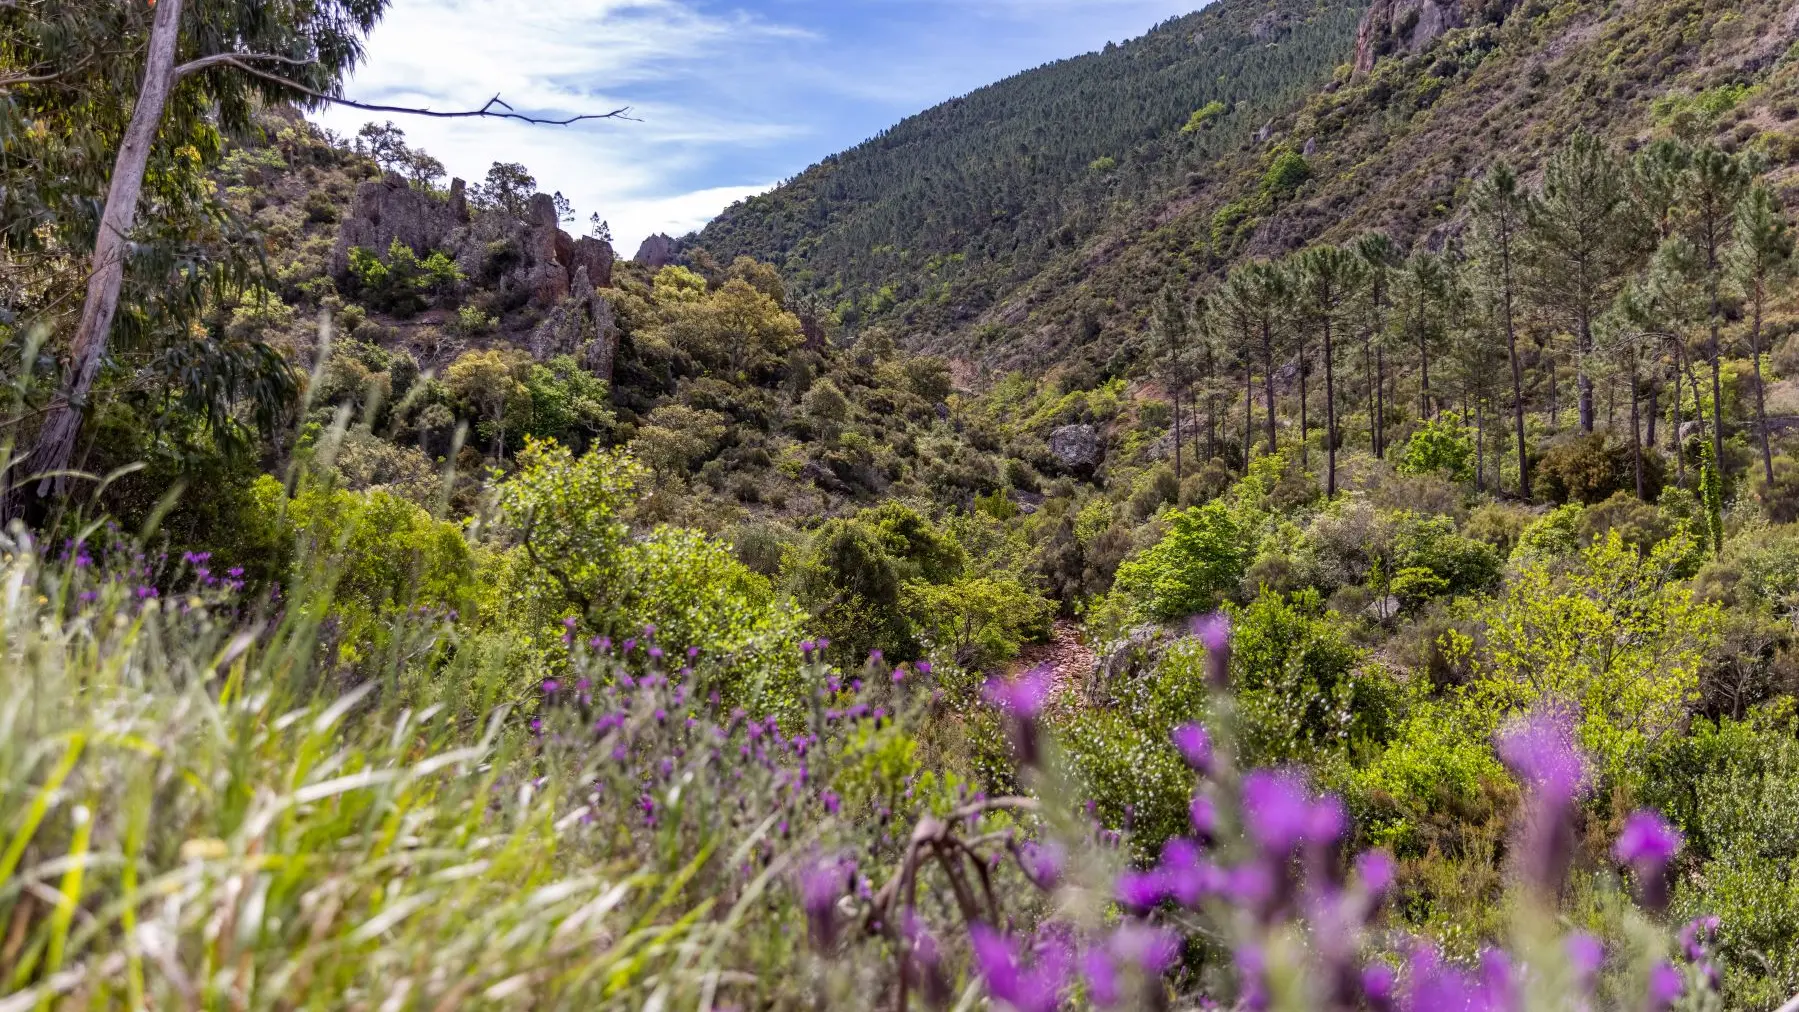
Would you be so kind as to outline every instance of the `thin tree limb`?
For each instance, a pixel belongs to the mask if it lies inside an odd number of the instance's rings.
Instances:
[[[317,60],[292,58],[271,54],[220,53],[196,59],[177,66],[174,72],[178,79],[213,66],[234,64],[242,60],[264,60],[277,62],[293,66],[306,66],[314,64]]]
[[[630,107],[622,107],[605,113],[576,115],[560,119],[532,116],[517,112],[497,94],[481,107],[473,110],[440,111],[423,108],[384,105],[360,102],[322,92],[243,62],[244,57],[239,54],[220,54],[192,62],[197,63],[208,61],[207,66],[229,66],[247,74],[292,90],[316,100],[367,111],[415,115],[437,118],[484,118],[507,119],[537,125],[565,126],[584,121],[614,119],[629,120]]]

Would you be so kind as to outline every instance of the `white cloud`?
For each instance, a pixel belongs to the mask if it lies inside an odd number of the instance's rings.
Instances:
[[[477,181],[492,161],[520,161],[532,170],[545,190],[559,190],[575,204],[582,221],[594,211],[610,220],[620,252],[629,257],[643,237],[662,230],[676,235],[699,226],[734,200],[767,187],[754,176],[721,184],[715,162],[722,150],[771,144],[797,136],[804,128],[708,102],[709,75],[740,65],[760,48],[807,41],[808,32],[739,14],[709,17],[673,0],[397,0],[368,42],[369,60],[346,86],[346,95],[367,102],[447,110],[479,107],[497,92],[522,113],[568,115],[630,106],[634,120],[591,122],[563,128],[502,121],[392,116],[413,143],[439,157],[453,174]],[[337,106],[318,115],[319,121],[346,135],[380,114]]]

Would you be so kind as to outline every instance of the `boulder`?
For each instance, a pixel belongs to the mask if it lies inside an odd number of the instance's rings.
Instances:
[[[673,238],[665,234],[658,234],[647,237],[640,246],[634,259],[638,263],[654,271],[674,263],[678,252],[677,243]]]
[[[396,239],[422,257],[434,249],[445,249],[451,235],[460,224],[452,203],[426,190],[414,187],[403,177],[394,172],[358,186],[350,213],[342,220],[330,264],[332,273],[341,276],[349,270],[349,250],[356,246],[383,256]]]
[[[1100,463],[1104,445],[1097,431],[1093,426],[1082,424],[1062,426],[1051,433],[1049,443],[1050,452],[1064,468],[1071,471],[1090,471]]]

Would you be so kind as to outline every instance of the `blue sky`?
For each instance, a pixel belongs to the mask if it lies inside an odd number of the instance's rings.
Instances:
[[[567,113],[631,106],[638,121],[540,128],[504,122],[393,117],[413,142],[442,159],[453,174],[476,180],[494,160],[520,161],[534,171],[544,190],[560,190],[574,203],[582,223],[595,210],[610,221],[621,253],[629,257],[643,237],[659,230],[679,234],[696,227],[741,196],[760,191],[912,113],[1023,69],[1138,35],[1157,22],[1202,6],[1201,0],[661,0],[396,0],[368,43],[369,60],[345,89],[349,97],[372,102],[450,109],[478,106],[497,91],[521,110]],[[374,116],[340,107],[320,114],[320,121],[346,135]]]

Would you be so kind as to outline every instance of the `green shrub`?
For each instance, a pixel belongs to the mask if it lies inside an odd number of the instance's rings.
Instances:
[[[1118,567],[1116,587],[1159,619],[1172,620],[1215,609],[1241,582],[1251,553],[1244,531],[1223,503],[1214,503],[1167,513],[1163,519],[1168,531],[1159,543]]]
[[[1453,481],[1466,481],[1472,477],[1471,465],[1474,453],[1471,436],[1464,428],[1446,417],[1428,421],[1411,437],[1397,467],[1404,474],[1441,474]]]

